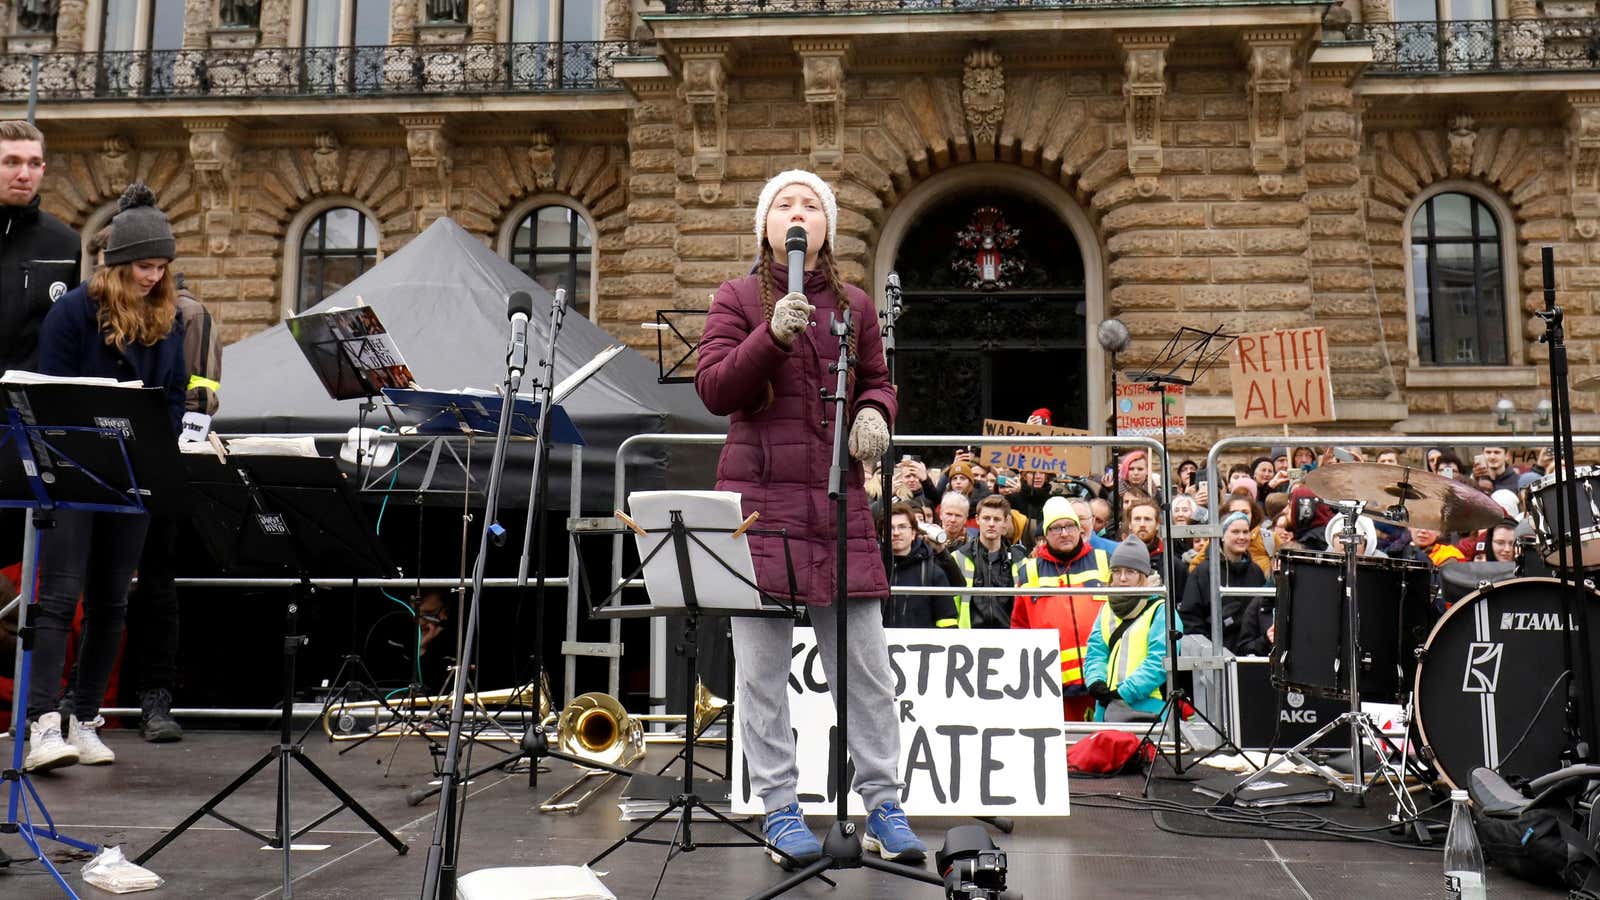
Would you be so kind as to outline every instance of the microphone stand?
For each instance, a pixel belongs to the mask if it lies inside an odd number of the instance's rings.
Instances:
[[[461,816],[464,812],[464,795],[458,800],[463,784],[460,750],[465,708],[465,690],[475,650],[481,597],[489,548],[503,543],[504,529],[497,520],[503,470],[517,395],[526,365],[526,341],[513,340],[508,356],[506,378],[503,385],[501,410],[492,454],[479,549],[473,569],[471,597],[452,698],[445,760],[442,767],[438,814],[426,859],[421,900],[450,900],[456,896],[456,871],[460,837]]]
[[[1541,252],[1544,309],[1534,312],[1546,325],[1540,341],[1548,344],[1556,478],[1556,530],[1558,551],[1557,574],[1562,582],[1562,616],[1566,627],[1562,646],[1565,671],[1570,672],[1565,707],[1567,744],[1561,755],[1565,765],[1591,762],[1591,741],[1597,733],[1592,660],[1588,651],[1590,619],[1580,567],[1581,523],[1578,514],[1572,420],[1568,384],[1568,359],[1564,341],[1564,311],[1556,302],[1553,250],[1546,245]],[[1576,654],[1573,647],[1575,635],[1582,642]]]
[[[849,355],[851,324],[850,312],[833,312],[829,330],[838,340],[838,360],[829,366],[836,377],[835,390],[830,396],[824,388],[823,400],[834,408],[834,439],[827,494],[835,510],[835,569],[836,675],[835,698],[837,739],[832,749],[831,771],[836,802],[836,819],[823,842],[823,856],[784,881],[753,896],[750,900],[768,900],[828,871],[864,867],[931,884],[944,885],[943,877],[925,870],[865,855],[859,830],[849,818],[848,799],[850,776],[847,772],[849,658],[846,650],[848,638],[848,494],[846,480],[849,463],[847,444],[849,424],[848,372],[855,361]],[[875,605],[867,614],[877,614]]]
[[[885,295],[887,308],[879,313],[880,325],[891,387],[896,384],[896,339],[897,321],[903,313],[902,296],[899,278],[896,272],[891,271],[886,278]],[[893,572],[893,552],[890,540],[890,530],[892,523],[892,509],[894,501],[893,468],[896,452],[893,431],[891,427],[889,442],[880,463],[880,473],[882,502],[881,539],[882,556],[886,572]]]

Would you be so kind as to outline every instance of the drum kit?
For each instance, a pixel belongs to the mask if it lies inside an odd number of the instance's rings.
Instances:
[[[1566,537],[1555,525],[1553,475],[1531,486],[1528,504],[1535,534],[1516,563],[1452,563],[1441,568],[1455,590],[1439,593],[1428,562],[1360,555],[1355,517],[1440,532],[1469,531],[1490,527],[1507,516],[1497,503],[1473,487],[1427,472],[1395,465],[1344,463],[1313,470],[1302,483],[1343,514],[1344,531],[1335,552],[1280,550],[1275,562],[1276,640],[1272,655],[1273,683],[1282,690],[1349,701],[1348,710],[1265,768],[1240,782],[1223,802],[1289,761],[1311,767],[1337,788],[1362,799],[1379,780],[1392,790],[1398,803],[1391,821],[1412,823],[1418,811],[1404,784],[1407,767],[1423,781],[1465,788],[1471,770],[1485,766],[1508,776],[1537,777],[1571,763],[1572,697],[1581,692],[1600,696],[1600,684],[1573,686],[1588,668],[1573,665],[1574,652],[1600,656],[1600,636],[1582,627],[1589,610],[1600,612],[1600,596],[1588,582],[1582,586],[1582,607],[1573,612],[1570,584],[1558,578],[1529,576],[1560,562]],[[1591,497],[1600,493],[1600,470],[1577,469],[1579,545],[1571,554],[1580,570],[1600,567],[1600,509]],[[1306,755],[1324,736],[1349,725],[1352,779]],[[1398,749],[1362,710],[1362,700],[1400,705],[1408,728]],[[1377,763],[1371,781],[1364,776],[1364,746]],[[1569,633],[1581,634],[1581,649],[1570,648]]]

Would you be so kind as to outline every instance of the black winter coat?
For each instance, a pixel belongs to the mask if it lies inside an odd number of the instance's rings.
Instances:
[[[954,623],[958,614],[953,595],[907,595],[891,594],[883,603],[884,627],[905,628],[934,628],[942,621]],[[894,558],[891,584],[900,587],[951,587],[944,568],[935,560],[926,542],[919,538],[914,541],[908,556]]]
[[[1185,635],[1198,634],[1208,638],[1211,634],[1211,609],[1210,568],[1216,559],[1208,556],[1187,578],[1179,611]],[[1251,598],[1235,596],[1223,596],[1220,606],[1224,647],[1237,654],[1249,655],[1242,648],[1242,631]],[[1222,573],[1221,585],[1225,587],[1254,587],[1268,585],[1269,579],[1247,554],[1236,562],[1229,562]]]
[[[37,370],[37,351],[40,327],[53,302],[79,283],[80,239],[75,231],[39,207],[39,200],[36,196],[27,206],[0,205],[0,372],[9,369]]]

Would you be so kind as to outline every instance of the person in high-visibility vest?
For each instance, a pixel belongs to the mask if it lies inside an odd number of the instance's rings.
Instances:
[[[1018,596],[1013,606],[1011,628],[1051,628],[1059,633],[1065,720],[1084,721],[1093,706],[1082,668],[1087,644],[1103,599],[1092,595],[1051,595],[1043,596]],[[1033,558],[1024,561],[1018,587],[1080,587],[1103,586],[1111,582],[1109,554],[1091,547],[1077,516],[1066,496],[1055,496],[1044,507],[1045,543]]]
[[[1158,594],[1142,597],[1134,595],[1111,596],[1100,611],[1090,636],[1084,663],[1084,675],[1095,703],[1094,721],[1127,721],[1150,720],[1159,715],[1164,704],[1166,636],[1166,601]],[[1145,543],[1133,535],[1120,544],[1110,559],[1113,587],[1138,587],[1146,584],[1154,569]],[[1175,620],[1174,626],[1181,631],[1181,624]]]
[[[966,587],[1015,587],[1027,552],[1021,545],[1006,541],[1005,528],[1011,513],[1008,501],[1000,495],[992,494],[979,501],[977,515],[978,537],[952,554],[964,576]],[[1010,626],[1014,601],[1012,596],[955,597],[959,628],[1005,628]]]

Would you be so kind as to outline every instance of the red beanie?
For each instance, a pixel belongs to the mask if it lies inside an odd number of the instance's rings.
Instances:
[[[1052,425],[1052,418],[1048,408],[1038,408],[1031,413],[1029,418],[1038,417],[1044,425]]]

